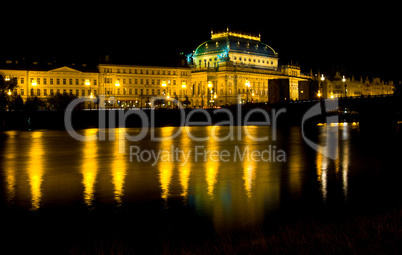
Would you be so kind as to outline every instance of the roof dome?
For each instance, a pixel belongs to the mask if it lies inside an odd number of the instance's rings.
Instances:
[[[198,56],[208,54],[217,54],[229,51],[231,52],[240,53],[270,57],[277,57],[277,53],[271,47],[266,44],[260,42],[260,37],[227,31],[228,32],[224,32],[215,34],[212,33],[211,39],[199,45],[195,51],[193,56]]]

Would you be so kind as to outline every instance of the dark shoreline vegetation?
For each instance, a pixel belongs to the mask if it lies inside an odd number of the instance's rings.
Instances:
[[[249,227],[245,230],[233,229],[215,229],[211,224],[199,219],[195,225],[193,221],[190,226],[175,227],[174,222],[184,219],[176,219],[171,222],[166,222],[170,216],[156,218],[154,222],[137,226],[142,220],[134,217],[130,220],[128,212],[117,212],[125,217],[106,218],[101,212],[88,212],[88,216],[72,221],[73,217],[59,218],[54,215],[52,221],[48,218],[44,220],[46,212],[37,212],[22,221],[15,215],[9,217],[10,220],[17,220],[13,224],[7,223],[3,230],[6,235],[1,242],[4,250],[17,254],[23,254],[27,252],[42,254],[312,254],[400,254],[402,250],[402,205],[365,210],[360,208],[353,211],[340,209],[328,208],[314,212],[308,211],[290,214],[284,214],[266,217],[263,226]],[[153,226],[162,224],[166,227],[156,233]],[[189,228],[199,228],[200,233]],[[24,224],[25,228],[18,228]]]
[[[308,217],[304,219],[290,220],[281,220],[277,223],[273,223],[271,229],[263,228],[265,229],[258,228],[246,233],[236,234],[228,232],[219,233],[215,240],[206,241],[205,243],[187,244],[183,242],[176,247],[167,241],[163,242],[160,254],[311,254],[400,254],[402,251],[402,208],[398,207],[373,214],[333,216],[325,219]],[[118,247],[111,245],[112,250]]]

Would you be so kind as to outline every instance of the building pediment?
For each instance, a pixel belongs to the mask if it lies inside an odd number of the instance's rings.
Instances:
[[[71,68],[67,66],[62,66],[64,67],[60,67],[55,69],[49,70],[49,72],[81,72],[81,71]]]

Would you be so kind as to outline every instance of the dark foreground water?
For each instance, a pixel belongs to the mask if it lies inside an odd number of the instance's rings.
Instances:
[[[153,253],[161,243],[207,239],[221,231],[243,231],[268,225],[285,215],[290,218],[311,214],[325,216],[339,212],[374,210],[400,204],[402,191],[401,178],[401,139],[395,136],[373,132],[365,135],[360,134],[358,125],[341,125],[333,127],[329,126],[314,127],[306,133],[309,139],[323,146],[318,152],[312,149],[305,143],[299,127],[281,128],[274,133],[270,127],[247,126],[247,130],[237,127],[190,127],[178,134],[176,138],[163,141],[153,141],[150,132],[142,140],[134,142],[123,139],[124,132],[134,136],[141,129],[127,129],[105,130],[100,133],[98,129],[79,130],[80,134],[87,136],[97,135],[105,138],[101,141],[78,141],[69,136],[66,131],[45,130],[31,131],[8,131],[0,134],[0,204],[2,225],[1,232],[7,236],[1,240],[2,248],[16,253],[37,251],[55,253],[73,253],[92,245],[120,239]],[[337,159],[325,157],[327,130],[339,136],[335,147]],[[177,132],[178,127],[153,128],[155,137],[167,137]],[[254,141],[265,136],[270,138],[266,141]]]

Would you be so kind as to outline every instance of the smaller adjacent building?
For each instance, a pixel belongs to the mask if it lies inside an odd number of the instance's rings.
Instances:
[[[389,95],[393,95],[395,87],[392,81],[388,82],[381,81],[379,78],[374,78],[371,80],[367,77],[364,81],[362,77],[358,80],[355,79],[354,76],[350,77],[341,76],[341,75],[338,71],[333,79],[327,79],[322,75],[320,79],[318,79],[320,92],[323,98],[329,98],[352,97],[370,96]]]
[[[35,61],[30,67],[10,65],[0,69],[0,73],[7,78],[16,78],[18,86],[12,92],[12,94],[21,96],[24,100],[28,97],[32,97],[36,96],[39,98],[44,99],[57,93],[63,94],[64,93],[76,95],[78,97],[96,97],[99,91],[99,73],[95,70],[89,69],[84,65],[75,66],[75,64],[71,65],[71,67],[65,66],[55,68],[52,64],[40,65]]]

